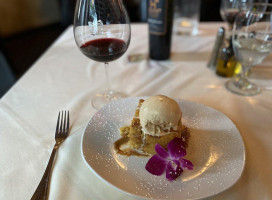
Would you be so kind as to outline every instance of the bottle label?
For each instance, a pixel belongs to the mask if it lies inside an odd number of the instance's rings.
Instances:
[[[149,32],[154,35],[165,35],[167,31],[167,20],[168,4],[168,0],[148,0],[148,18],[149,28]]]

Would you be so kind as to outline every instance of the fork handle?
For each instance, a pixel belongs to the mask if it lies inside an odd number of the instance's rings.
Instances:
[[[55,145],[52,151],[50,158],[43,176],[36,190],[31,199],[32,200],[47,200],[48,198],[48,191],[50,183],[50,179],[51,171],[53,164],[57,148],[57,145]]]

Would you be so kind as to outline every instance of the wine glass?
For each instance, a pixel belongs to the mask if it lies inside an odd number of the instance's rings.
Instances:
[[[231,31],[233,27],[233,23],[234,23],[236,17],[241,10],[246,10],[251,2],[253,1],[251,0],[221,0],[220,9],[220,14],[223,20],[227,22],[229,27],[230,32]]]
[[[127,12],[123,4],[122,0],[77,0],[74,18],[74,35],[76,43],[82,53],[89,58],[95,61],[104,62],[106,82],[107,86],[106,90],[98,93],[92,97],[92,105],[95,109],[99,109],[106,104],[113,100],[125,97],[125,94],[112,90],[109,77],[108,68],[109,62],[113,61],[121,57],[126,51],[130,43],[131,33],[131,28]]]
[[[272,12],[268,12],[264,11],[260,12],[249,11],[245,11],[238,14],[234,24],[232,39],[233,43],[233,48],[236,56],[239,61],[242,65],[242,70],[241,75],[234,78],[226,82],[226,88],[232,92],[241,95],[248,96],[252,96],[261,92],[261,88],[254,84],[248,81],[247,75],[252,66],[259,64],[269,55],[272,50]]]
[[[220,9],[220,14],[223,20],[227,22],[229,26],[229,28],[230,32],[233,28],[233,25],[236,18],[236,17],[240,11],[253,10],[256,12],[256,11],[260,11],[260,12],[265,10],[265,4],[269,3],[268,2],[268,0],[221,0]]]

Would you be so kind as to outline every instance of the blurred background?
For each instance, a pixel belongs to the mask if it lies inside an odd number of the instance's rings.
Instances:
[[[46,50],[54,41],[68,26],[72,24],[75,4],[75,0],[0,0],[0,98],[27,70]],[[217,21],[222,21],[219,13],[220,1],[218,0],[201,0],[200,18],[200,22]],[[146,0],[122,0],[127,8],[131,21],[132,22],[146,22]]]

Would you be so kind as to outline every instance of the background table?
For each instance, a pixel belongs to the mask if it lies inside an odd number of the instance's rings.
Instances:
[[[91,116],[96,112],[92,107],[90,101],[91,97],[97,90],[101,90],[105,85],[103,63],[97,63],[90,60],[81,53],[75,44],[71,26],[63,34],[0,101],[0,199],[30,199],[42,176],[54,144],[54,132],[58,111],[64,109],[70,110],[71,118],[71,129],[70,136],[60,147],[52,174],[50,194],[50,199],[54,200],[121,199],[133,199],[133,198],[115,190],[94,175],[85,164],[80,154],[82,134]],[[214,42],[217,29],[221,24],[200,24],[200,34],[194,37],[174,35],[172,43],[172,56],[170,61],[157,62],[146,60],[130,63],[127,56],[134,54],[148,54],[148,33],[146,24],[132,24],[132,39],[129,49],[123,57],[110,64],[110,74],[113,88],[121,90],[131,96],[148,96],[158,94],[163,94],[175,98],[184,99],[200,103],[214,108],[224,113],[236,124],[244,140],[246,151],[246,164],[244,172],[238,182],[232,187],[211,199],[272,199],[272,102],[271,82],[272,78],[271,57],[253,71],[254,78],[265,88],[262,93],[253,97],[239,96],[231,93],[223,87],[227,79],[217,77],[214,72],[206,67]]]

